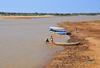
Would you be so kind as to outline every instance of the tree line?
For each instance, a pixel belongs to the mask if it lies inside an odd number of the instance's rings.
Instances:
[[[44,15],[48,15],[61,16],[70,16],[83,15],[100,15],[100,13],[36,13],[38,12],[32,13],[16,13],[4,12],[0,12],[0,15],[3,16],[36,16],[40,15],[38,16]]]

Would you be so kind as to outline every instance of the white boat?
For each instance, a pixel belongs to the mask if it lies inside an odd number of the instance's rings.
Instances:
[[[49,27],[49,31],[52,33],[63,35],[66,35],[66,28],[56,27]]]

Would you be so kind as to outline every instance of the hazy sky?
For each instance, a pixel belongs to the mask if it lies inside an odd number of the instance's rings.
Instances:
[[[15,12],[19,13],[17,12],[22,13],[22,12],[26,13],[36,13],[34,12],[43,13],[95,13],[99,12],[100,14],[100,0],[0,0],[0,12]]]

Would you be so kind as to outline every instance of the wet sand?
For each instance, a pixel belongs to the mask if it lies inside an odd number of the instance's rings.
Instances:
[[[67,42],[80,42],[80,44],[75,46],[64,46],[65,50],[58,52],[60,53],[55,54],[55,56],[52,60],[52,61],[49,65],[45,66],[42,67],[47,68],[100,68],[100,52],[99,54],[100,50],[100,21],[93,21],[89,22],[86,21],[82,22],[75,22],[65,23],[61,23],[57,24],[61,27],[63,27],[67,28],[67,32],[71,37],[71,39]],[[77,32],[75,32],[75,28],[77,28]]]

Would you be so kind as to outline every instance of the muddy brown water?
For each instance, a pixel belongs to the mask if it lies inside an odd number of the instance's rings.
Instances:
[[[87,21],[96,20],[100,20],[100,16],[76,16],[72,17],[59,17],[45,18],[41,18],[25,19],[0,19],[0,68],[40,68],[44,65],[49,63],[51,58],[55,56],[53,55],[60,51],[65,49],[61,46],[54,45],[50,44],[46,44],[45,41],[46,38],[49,38],[50,41],[50,36],[52,35],[54,39],[55,43],[56,41],[61,42],[67,42],[69,38],[69,36],[65,35],[59,35],[53,34],[49,32],[48,27],[53,26],[57,26],[57,23],[68,21]]]

